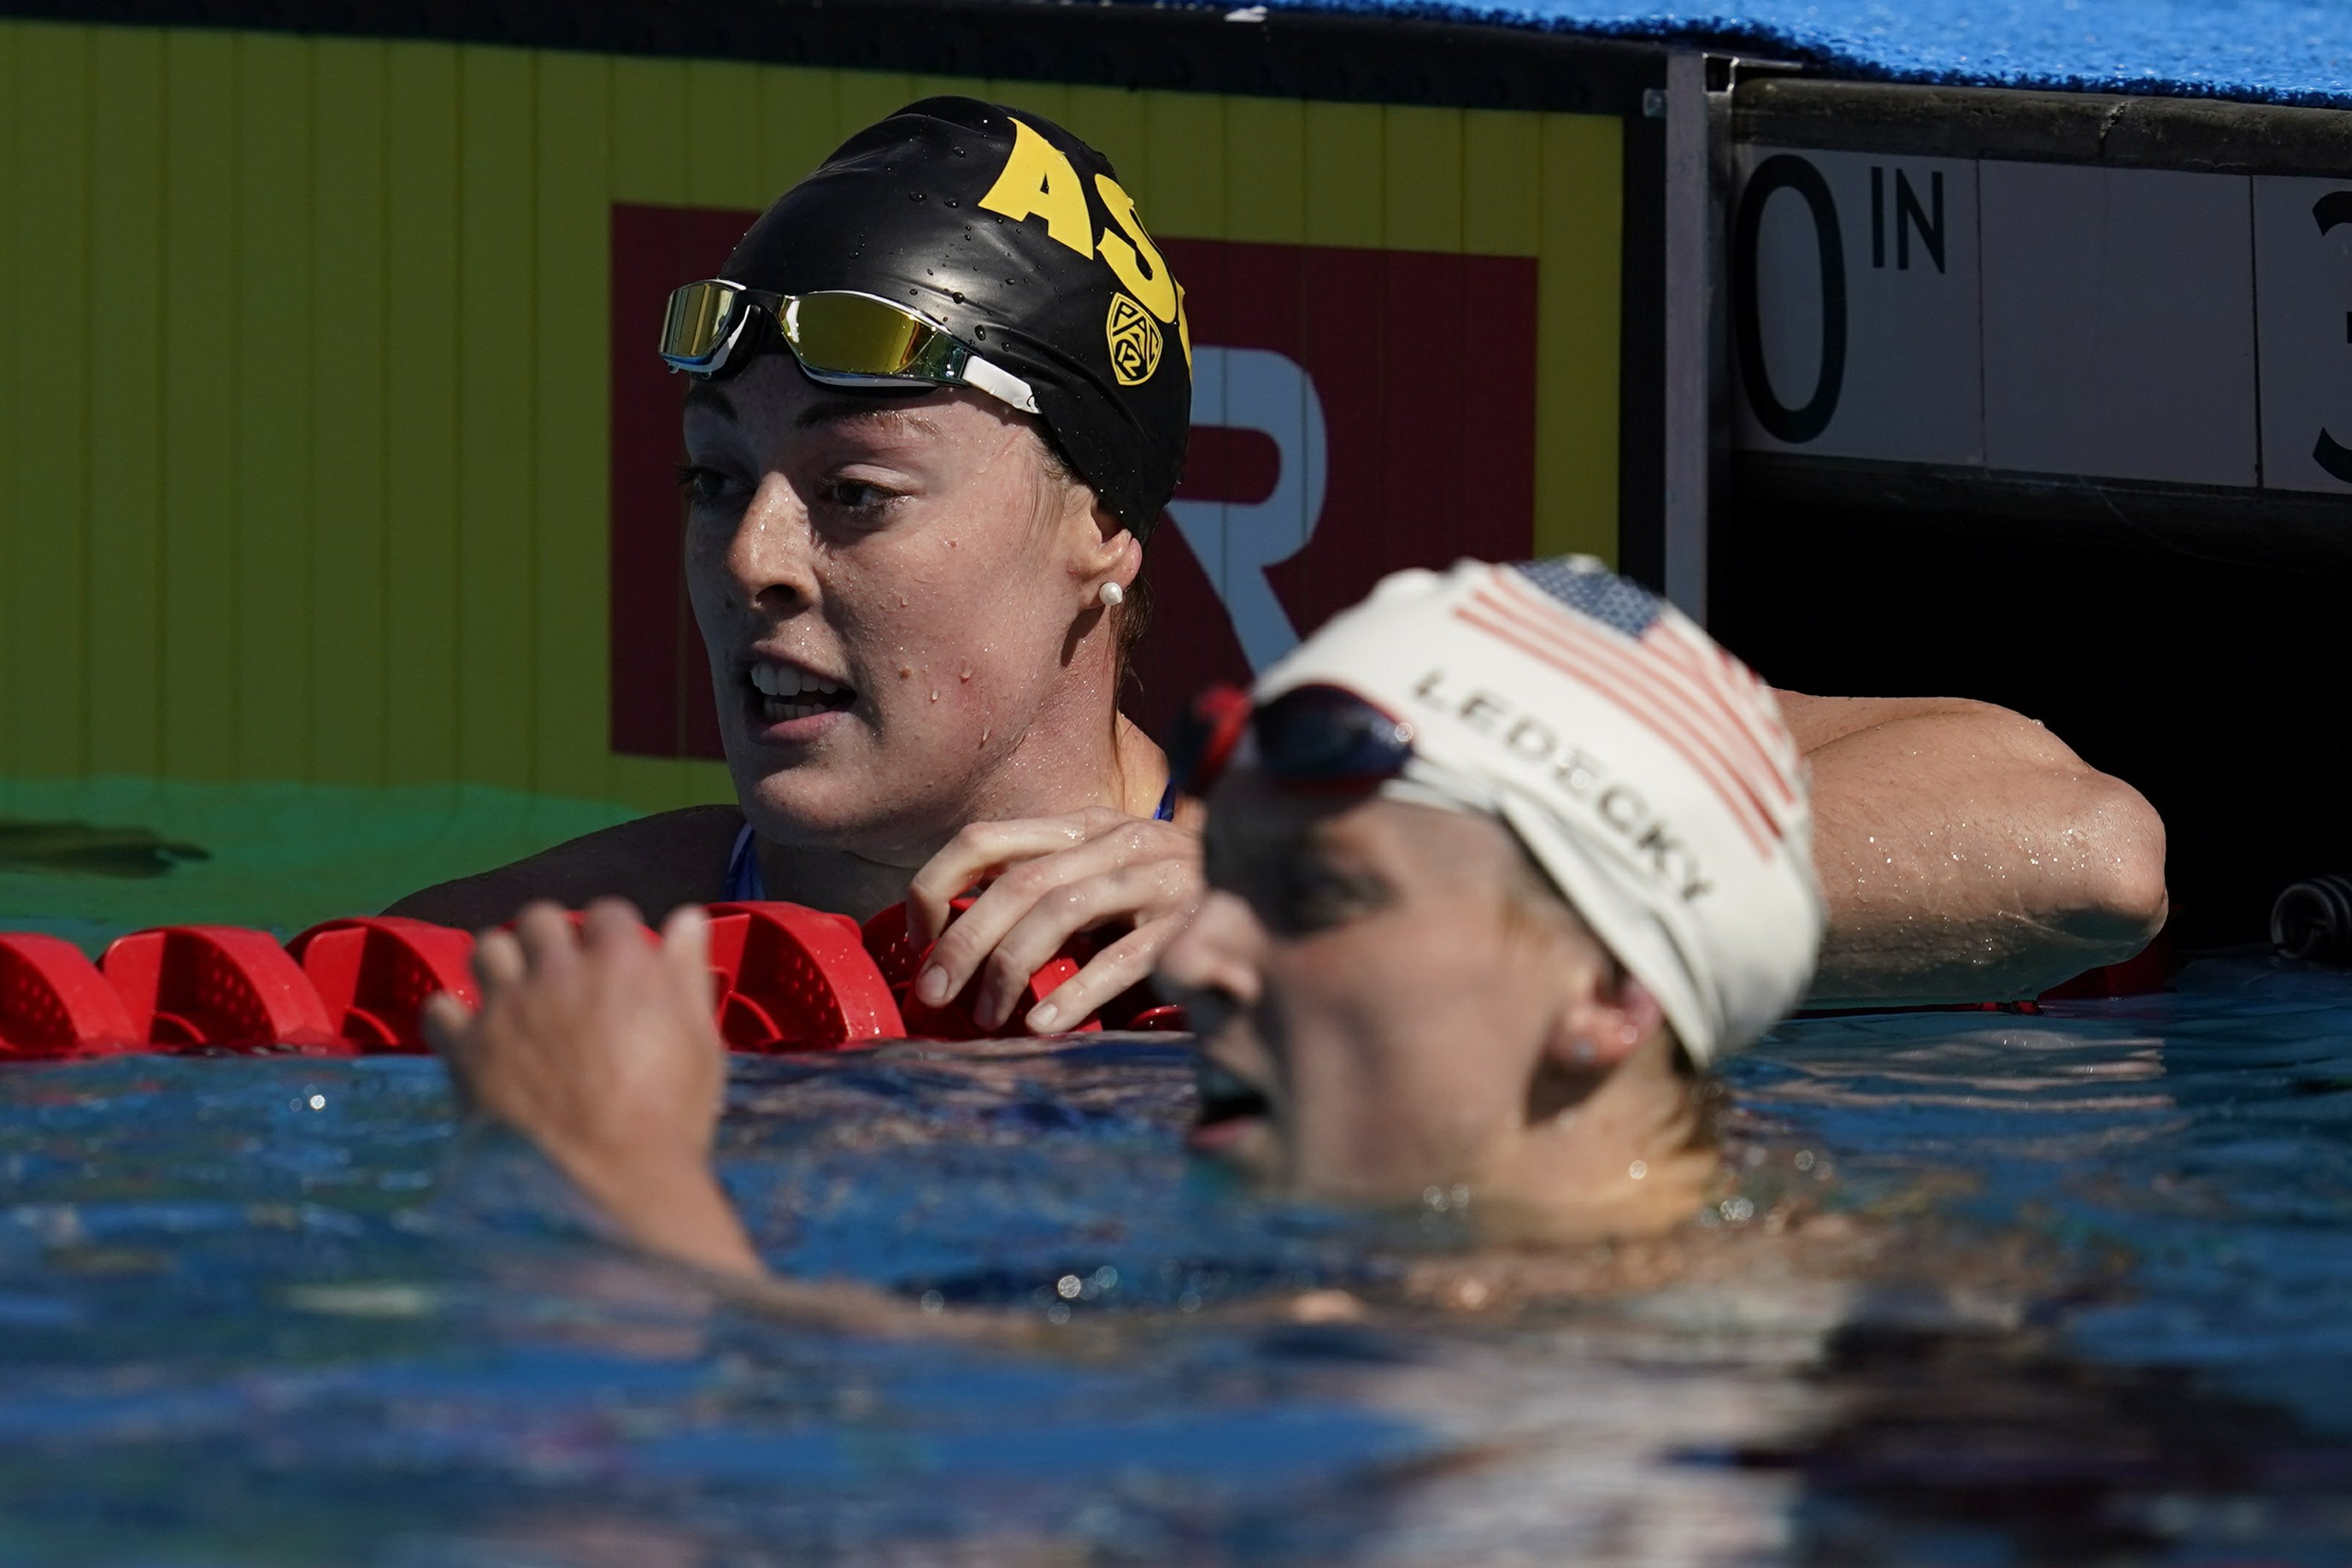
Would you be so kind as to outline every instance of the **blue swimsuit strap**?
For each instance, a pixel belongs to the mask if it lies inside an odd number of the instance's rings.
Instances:
[[[747,820],[737,835],[730,854],[724,886],[724,899],[729,901],[766,901],[768,898],[763,872],[756,848],[755,833]],[[1154,813],[1154,820],[1173,821],[1176,786],[1171,781]]]
[[[754,830],[747,821],[737,835],[730,858],[724,887],[724,899],[729,901],[768,901],[764,876],[757,852]]]

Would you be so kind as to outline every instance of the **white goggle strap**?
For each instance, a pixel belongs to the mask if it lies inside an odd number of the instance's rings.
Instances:
[[[1039,412],[1034,391],[1026,382],[975,354],[966,357],[961,372],[962,381],[973,388],[994,397],[1019,411],[1034,416]]]

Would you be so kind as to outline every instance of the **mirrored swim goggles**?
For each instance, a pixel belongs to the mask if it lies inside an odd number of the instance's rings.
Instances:
[[[1177,723],[1168,749],[1173,787],[1178,794],[1204,797],[1248,740],[1250,764],[1287,784],[1365,790],[1402,773],[1412,757],[1413,728],[1346,689],[1328,684],[1304,684],[1259,707],[1238,687],[1221,683],[1199,694]]]
[[[860,388],[968,385],[1027,414],[1039,412],[1030,384],[982,357],[941,326],[908,308],[869,294],[842,289],[788,296],[748,288],[722,279],[709,279],[682,286],[671,294],[662,330],[660,355],[674,369],[701,377],[722,378],[738,373],[776,339],[788,348],[810,379],[828,385]]]

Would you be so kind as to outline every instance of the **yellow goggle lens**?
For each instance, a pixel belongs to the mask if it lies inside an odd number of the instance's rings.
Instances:
[[[865,376],[898,376],[915,368],[939,335],[935,328],[884,301],[849,293],[816,293],[786,300],[782,323],[783,335],[804,367],[813,374]]]
[[[725,344],[733,322],[740,289],[719,280],[708,280],[681,287],[671,293],[662,332],[660,353],[666,359],[698,363],[709,359]]]

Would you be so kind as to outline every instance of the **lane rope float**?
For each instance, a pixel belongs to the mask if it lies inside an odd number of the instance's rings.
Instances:
[[[475,938],[465,931],[396,916],[329,920],[280,944],[266,931],[222,925],[174,925],[133,932],[114,942],[96,963],[62,938],[34,932],[0,933],[0,1060],[87,1058],[131,1052],[234,1052],[345,1056],[426,1052],[418,1016],[425,998],[446,990],[471,1008],[480,1002],[470,967]],[[906,907],[894,905],[866,923],[781,901],[709,905],[715,1022],[730,1049],[760,1053],[839,1049],[894,1037],[961,1041],[993,1037],[971,1016],[977,985],[938,1008],[913,1001],[912,984],[929,952],[908,940]],[[1182,1029],[1183,1015],[1139,984],[1070,1031]],[[1030,977],[1024,1011],[1078,973],[1104,944],[1082,934]]]

